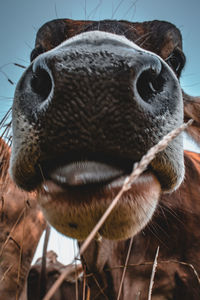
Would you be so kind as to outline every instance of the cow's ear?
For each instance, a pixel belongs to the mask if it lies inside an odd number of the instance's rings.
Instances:
[[[188,127],[187,131],[190,136],[199,144],[200,144],[200,97],[195,97],[187,95],[184,91],[183,93],[184,109],[184,120],[187,121],[190,119],[192,119],[194,120],[191,126]]]

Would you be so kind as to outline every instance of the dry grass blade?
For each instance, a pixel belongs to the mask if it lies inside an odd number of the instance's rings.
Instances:
[[[88,288],[87,291],[87,296],[86,300],[90,300],[90,288]]]
[[[85,275],[86,271],[84,266],[84,268],[83,272],[84,270],[83,275],[83,299],[81,300],[85,300],[86,292],[86,276]]]
[[[61,275],[58,278],[52,286],[48,292],[43,299],[44,300],[50,300],[51,298],[62,283],[65,279],[70,273],[70,270],[67,268],[65,268]]]
[[[9,118],[10,118],[12,109],[11,107],[6,113],[2,119],[1,119],[0,123],[0,127],[1,129],[4,125],[5,127],[5,121],[6,123]]]
[[[69,277],[73,271],[69,268],[65,268],[61,274],[51,288],[48,292],[43,299],[44,300],[48,300],[46,299],[50,300],[51,298],[62,283],[68,275]],[[81,266],[77,266],[77,274],[79,275],[82,271],[82,266],[80,265]]]
[[[151,300],[152,291],[153,287],[155,274],[156,272],[157,264],[157,260],[159,252],[159,246],[158,246],[155,257],[153,265],[151,277],[150,282],[148,296],[148,300]]]
[[[192,270],[197,280],[199,285],[200,285],[200,278],[198,273],[194,266],[191,264],[186,262],[174,260],[168,260],[164,261],[158,261],[158,265],[163,264],[169,264],[171,263],[178,264],[186,266]],[[131,268],[141,266],[153,265],[153,262],[147,261],[142,263],[136,264],[129,264],[128,263],[127,268]],[[120,266],[115,266],[111,268],[106,268],[105,271],[115,270],[116,269],[120,269],[124,268],[124,265],[118,265]]]
[[[10,272],[13,266],[13,263],[12,266],[11,264],[0,279],[0,282],[6,279],[6,275]]]
[[[41,300],[46,293],[46,257],[48,244],[51,230],[50,226],[47,224],[43,246],[42,260],[40,276],[39,285],[39,296]]]
[[[79,294],[78,285],[79,284],[78,280],[78,276],[76,275],[78,275],[77,268],[77,261],[75,265],[75,272],[76,270],[75,274],[76,272],[75,284],[75,288],[76,300],[80,299],[79,298]]]
[[[18,268],[17,281],[17,287],[16,296],[16,300],[18,300],[20,296],[20,289],[19,291],[20,285],[20,280],[21,272],[22,264],[21,266],[22,260],[23,247],[24,237],[25,224],[26,212],[27,208],[26,206],[23,214],[23,230],[21,239],[20,248],[20,252],[18,264]]]
[[[27,207],[24,207],[18,217],[12,228],[9,233],[3,245],[2,244],[2,248],[0,250],[0,258],[2,257],[3,251],[4,251],[7,244],[9,240],[10,239],[12,234],[15,230],[17,225],[21,219],[24,215],[26,208]]]
[[[10,146],[12,142],[11,131],[11,120],[10,122],[11,118],[12,108],[10,108],[1,120],[0,123],[0,130],[1,132],[0,137],[4,139],[8,145],[9,146]]]
[[[124,280],[127,267],[130,254],[133,242],[133,236],[130,240],[128,251],[126,258],[125,265],[123,271],[122,277],[121,280],[118,294],[117,299],[118,300],[120,299],[120,297],[122,290]]]
[[[193,272],[197,280],[199,285],[200,285],[200,278],[198,273],[194,266],[191,264],[186,262],[173,260],[169,260],[167,261],[159,261],[160,264],[167,263],[167,264],[172,263],[174,263],[186,266],[190,268]]]
[[[81,256],[87,248],[92,240],[97,234],[99,230],[114,208],[117,204],[124,192],[128,191],[131,187],[132,183],[140,176],[147,167],[150,162],[154,159],[157,154],[165,149],[169,143],[171,141],[175,138],[189,126],[192,124],[193,120],[190,120],[186,123],[182,124],[179,128],[175,129],[162,138],[159,142],[148,151],[146,155],[143,156],[140,162],[135,164],[132,173],[126,178],[122,187],[107,209],[86,239],[82,245],[78,254],[78,256]],[[69,270],[66,268],[60,276],[56,281],[43,299],[44,300],[50,300],[51,298],[62,283],[67,275],[69,274]]]
[[[191,267],[191,269],[193,272],[200,286],[200,278],[198,273],[194,266],[192,264],[180,261],[175,263],[178,263],[182,265],[188,266],[190,269]]]

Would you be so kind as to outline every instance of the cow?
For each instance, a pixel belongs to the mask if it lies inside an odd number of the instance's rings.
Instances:
[[[200,179],[200,154],[185,151],[185,178],[179,189],[170,194],[163,194],[159,200],[159,204],[155,213],[149,224],[138,234],[134,237],[129,258],[120,299],[138,299],[143,300],[148,299],[149,285],[156,252],[158,245],[160,248],[152,296],[152,299],[179,299],[187,300],[191,299],[196,300],[200,298],[200,281],[199,277],[200,271],[200,254],[199,250],[200,244],[200,235],[198,230],[200,219],[200,210],[199,199],[200,187],[199,183]],[[131,240],[113,241],[102,239],[100,242],[94,239],[82,258],[83,264],[87,269],[88,274],[94,274],[88,277],[88,283],[91,288],[91,299],[117,299],[118,293],[126,258]]]
[[[154,21],[139,23],[112,20],[96,21],[77,21],[66,19],[59,19],[48,22],[38,30],[35,47],[31,54],[31,63],[24,73],[16,88],[12,113],[13,139],[10,167],[11,177],[18,186],[26,191],[37,191],[38,201],[47,220],[59,231],[82,242],[90,232],[120,189],[125,179],[131,172],[134,163],[140,160],[147,151],[168,133],[192,117],[194,121],[188,132],[199,142],[199,98],[187,95],[181,90],[179,79],[186,60],[182,48],[182,39],[180,31],[172,24],[164,21]],[[88,275],[88,283],[91,290],[91,299],[147,299],[147,287],[157,246],[160,245],[160,251],[156,281],[152,295],[153,299],[198,299],[200,294],[198,276],[200,265],[198,257],[199,236],[197,228],[199,221],[198,191],[199,187],[199,156],[188,152],[184,154],[181,134],[169,144],[151,163],[148,168],[133,184],[130,190],[123,195],[115,208],[97,234],[103,238],[93,240],[89,247],[82,255],[82,262]],[[124,263],[130,239],[133,239],[128,268],[121,295],[118,294]]]
[[[84,289],[84,281],[81,276],[82,270],[82,264],[77,264],[75,265],[71,264],[66,267],[70,270],[68,277],[67,275],[60,288],[54,295],[52,300],[67,300],[76,299],[76,294],[79,299],[83,299],[83,292],[85,288],[85,297],[86,295],[86,286]],[[32,300],[41,299],[39,289],[36,288],[40,286],[40,278],[43,258],[39,258],[36,262],[31,268],[28,276],[27,285],[27,292],[28,300]],[[57,260],[57,254],[53,251],[49,251],[46,255],[46,290],[48,291],[52,285],[60,275],[66,266],[61,263]]]
[[[1,188],[0,197],[1,201],[0,210],[0,300],[14,300],[18,299],[22,300],[26,299],[26,289],[25,291],[27,277],[36,248],[42,233],[46,226],[46,222],[40,209],[37,204],[35,193],[28,193],[19,189],[13,182],[8,174],[8,169],[10,153],[10,149],[3,139],[0,139],[0,184]],[[24,291],[24,295],[22,295],[23,289]]]

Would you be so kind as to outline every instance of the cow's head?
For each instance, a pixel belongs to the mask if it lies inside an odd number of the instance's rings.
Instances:
[[[11,174],[16,183],[25,190],[38,190],[40,204],[47,218],[53,226],[62,233],[83,240],[92,229],[121,187],[124,179],[132,170],[133,163],[138,161],[150,147],[154,145],[165,135],[183,122],[183,101],[178,79],[185,62],[180,31],[173,25],[166,22],[156,21],[141,23],[132,23],[124,21],[75,21],[62,19],[49,22],[38,31],[35,48],[31,55],[32,62],[23,75],[17,86],[13,108],[13,143],[11,163]],[[135,234],[147,224],[156,208],[160,191],[170,191],[178,187],[184,177],[183,149],[181,136],[179,136],[160,154],[154,159],[149,168],[134,184],[131,190],[124,195],[100,231],[103,236],[116,239],[129,237]]]

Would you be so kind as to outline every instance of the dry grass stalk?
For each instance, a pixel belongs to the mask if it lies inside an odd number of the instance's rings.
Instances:
[[[182,265],[189,266],[187,267],[191,268],[194,274],[198,281],[198,282],[200,286],[200,278],[198,273],[193,265],[185,262],[179,261],[172,261],[170,262],[178,263]]]
[[[7,275],[10,270],[11,272],[11,270],[13,266],[14,265],[10,265],[3,275],[0,279],[0,282],[4,280],[5,280],[6,276]]]
[[[77,261],[75,264],[75,277],[76,275],[75,282],[75,286],[76,296],[76,300],[80,299],[79,298],[78,283],[78,278],[77,265]]]
[[[87,299],[85,300],[90,300],[90,288],[88,286],[87,293]]]
[[[197,280],[199,285],[200,285],[200,278],[198,273],[194,266],[192,264],[180,261],[172,260],[169,260],[165,261],[159,261],[159,264],[163,264],[164,263],[168,264],[170,263],[174,263],[186,266],[190,268],[193,272]]]
[[[109,300],[108,296],[104,293],[104,291],[106,288],[105,286],[102,290],[102,288],[99,283],[94,274],[92,272],[91,277],[92,275],[93,279],[99,290],[99,294],[95,296],[95,299],[98,298],[99,295],[103,295],[105,300]]]
[[[157,266],[157,260],[159,252],[159,246],[158,246],[155,257],[152,269],[152,272],[150,282],[148,294],[148,300],[151,300],[152,292],[153,288],[154,280],[155,275]]]
[[[16,300],[18,300],[20,295],[19,296],[20,289],[19,291],[20,283],[21,268],[22,258],[23,246],[24,236],[25,224],[26,210],[26,206],[24,211],[23,218],[23,228],[21,240],[20,247],[20,252],[18,264],[18,268],[17,281],[17,285],[18,287],[16,293]]]
[[[47,224],[45,232],[44,242],[43,244],[42,259],[40,275],[39,284],[39,294],[40,300],[46,293],[46,270],[47,256],[46,258],[47,253],[47,249],[50,235],[51,231],[51,229],[49,225]]]
[[[193,272],[200,286],[200,278],[198,273],[194,266],[192,264],[181,261],[173,260],[167,260],[163,261],[164,260],[157,262],[158,265],[163,264],[169,264],[171,263],[183,265],[189,267]],[[154,262],[148,261],[149,262],[145,262],[137,264],[128,264],[126,267],[126,268],[142,266],[153,265]],[[125,265],[121,265],[119,266],[113,266],[115,267],[105,269],[105,271],[108,271],[118,269],[124,269]]]
[[[86,291],[86,276],[85,275],[86,271],[84,266],[84,270],[82,271],[84,271],[83,276],[83,300],[85,300],[85,297],[86,293],[85,295]]]
[[[133,236],[130,240],[129,246],[126,258],[125,265],[123,269],[122,277],[121,280],[119,289],[117,299],[118,300],[120,299],[120,297],[122,290],[124,280],[126,271],[127,269],[128,262],[132,246],[133,242]]]
[[[81,256],[87,248],[92,240],[94,239],[98,232],[101,227],[117,204],[123,194],[130,189],[133,182],[140,176],[157,154],[165,149],[169,143],[188,127],[192,124],[193,120],[189,120],[188,122],[183,124],[178,128],[173,130],[165,136],[154,146],[148,151],[146,155],[143,156],[139,163],[134,164],[133,170],[129,177],[127,176],[121,189],[100,219],[86,239],[82,245],[79,252],[77,256]],[[43,299],[44,300],[50,300],[51,298],[62,283],[67,275],[68,277],[69,270],[66,268],[63,272],[55,282],[50,289]],[[71,262],[74,263],[75,259]]]
[[[11,230],[9,233],[9,234],[6,239],[6,240],[3,245],[1,249],[0,250],[0,259],[6,246],[8,242],[11,237],[11,236],[15,229],[17,225],[21,219],[24,215],[26,208],[27,207],[24,207],[19,215],[19,216],[16,221]]]

